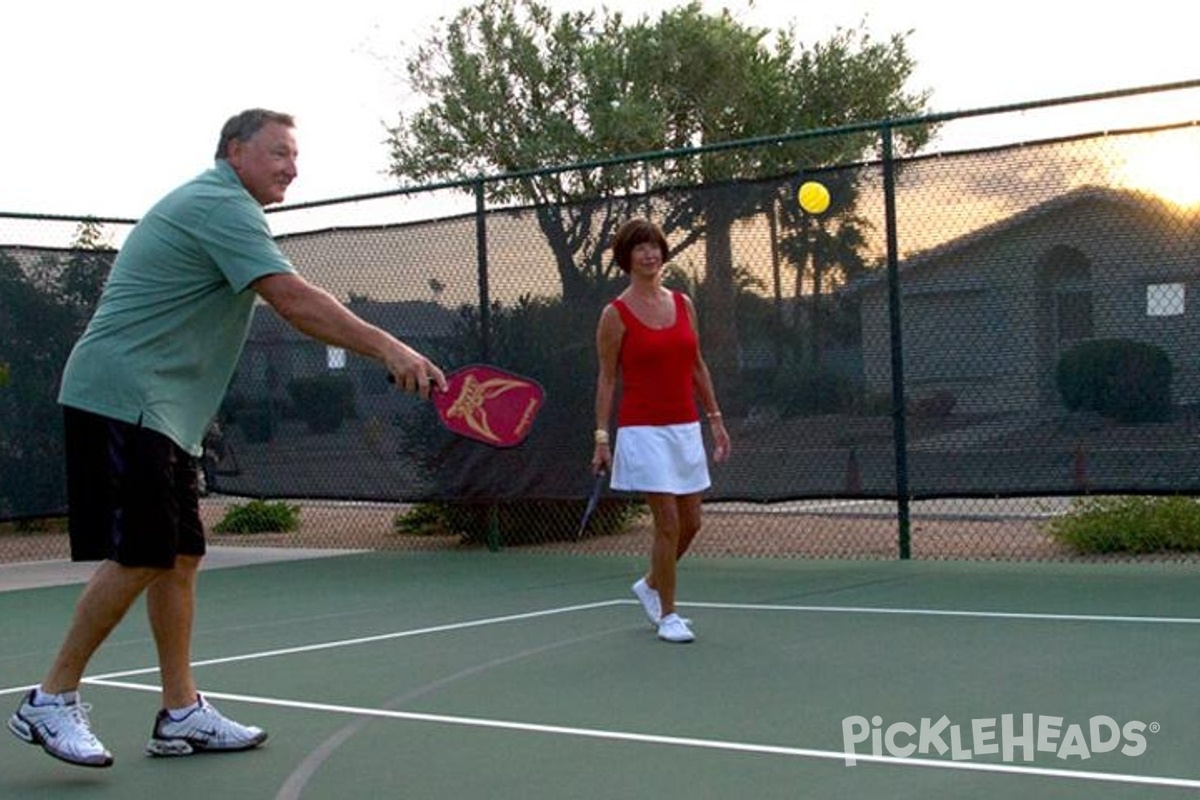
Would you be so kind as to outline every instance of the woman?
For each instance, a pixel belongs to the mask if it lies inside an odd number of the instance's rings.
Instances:
[[[721,462],[729,455],[730,445],[707,366],[700,351],[695,307],[689,297],[663,288],[662,275],[669,248],[662,230],[649,220],[635,219],[623,224],[613,239],[614,260],[629,277],[627,289],[601,312],[596,335],[599,366],[595,404],[596,422],[593,471],[611,470],[611,488],[642,493],[652,514],[654,526],[649,572],[631,587],[663,641],[690,642],[695,639],[687,621],[676,614],[676,561],[685,553],[701,527],[701,493],[711,485],[696,400],[704,407],[714,442],[713,460]],[[614,450],[610,450],[609,426],[619,374],[622,388]]]

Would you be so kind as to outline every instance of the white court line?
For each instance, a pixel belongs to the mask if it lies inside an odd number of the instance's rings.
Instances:
[[[338,705],[206,691],[205,697],[259,705],[478,728],[494,729],[732,752],[844,761],[849,754],[842,752],[785,746],[639,733],[511,721]],[[1163,787],[1200,789],[1200,780],[1178,778],[1020,766],[1016,765],[854,754],[855,761],[895,766],[972,771]],[[159,687],[102,679],[90,679],[89,683],[112,687],[159,693]]]
[[[501,720],[347,706],[205,691],[206,696],[217,699],[271,706],[443,724],[737,752],[844,761],[848,755],[843,752],[794,747],[550,725]],[[896,766],[986,772],[1165,787],[1200,789],[1200,780],[1045,768],[981,762],[967,762],[854,754],[855,761]],[[843,613],[1002,618],[1058,621],[1141,622],[1198,624],[1200,619],[1188,618],[1050,614],[860,607],[709,603],[679,604],[683,606],[731,610],[790,611],[806,613]],[[212,665],[324,650],[550,616],[619,605],[631,605],[637,601],[621,599],[523,613],[337,641],[272,650],[194,662],[194,666]],[[158,693],[161,687],[121,681],[117,678],[157,673],[157,667],[104,674],[83,679],[86,684]],[[0,690],[0,696],[28,690],[29,686]]]
[[[1097,615],[1020,612],[1002,612],[901,608],[756,604],[740,604],[697,602],[679,602],[677,606],[691,608],[706,608],[731,610],[786,611],[810,613],[830,613],[929,616],[1081,622],[1107,622],[1200,625],[1200,618],[1115,615]]]
[[[598,602],[502,616],[355,638],[210,659],[192,662],[192,667],[224,664],[340,648],[442,632],[462,630],[483,626],[550,616],[617,605],[625,605],[635,601],[617,600]],[[160,669],[156,666],[109,673],[84,678],[83,683],[98,683],[118,678],[157,673]],[[0,696],[28,691],[31,686],[0,688]]]
[[[1171,624],[1193,625],[1200,624],[1200,618],[1115,615],[1097,615],[1007,612],[898,608],[769,604],[744,604],[701,602],[678,603],[679,607],[730,610],[773,611],[878,615],[895,615],[1084,622]],[[336,649],[397,639],[551,616],[619,605],[634,605],[636,600],[617,599],[586,604],[562,607],[389,633],[210,659],[193,662],[192,667],[216,665],[310,652]],[[159,672],[156,666],[102,674],[86,678],[84,682],[96,682]],[[0,688],[0,696],[28,691],[29,686]]]

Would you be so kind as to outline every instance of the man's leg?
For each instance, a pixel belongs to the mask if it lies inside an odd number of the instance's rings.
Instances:
[[[163,708],[183,708],[196,702],[198,693],[191,669],[191,642],[195,610],[196,577],[201,557],[180,555],[176,559],[175,568],[164,573],[147,588],[148,615],[157,650],[161,676]]]
[[[91,731],[88,716],[88,706],[80,701],[77,689],[91,656],[121,620],[139,594],[163,570],[148,568],[126,568],[112,561],[103,561],[79,598],[70,626],[58,653],[41,686],[29,692],[6,724],[10,731],[25,742],[39,746],[51,756],[76,765],[91,767],[107,767],[112,765],[113,757]]]
[[[142,591],[165,571],[157,568],[125,567],[111,561],[103,561],[87,585],[76,606],[71,624],[58,653],[41,686],[43,692],[55,694],[76,690],[91,657],[124,616]]]
[[[158,653],[162,686],[162,708],[156,717],[151,737],[145,749],[152,756],[183,756],[206,751],[237,751],[255,748],[266,740],[268,734],[256,726],[246,726],[225,717],[205,700],[197,689],[191,667],[191,643],[196,604],[197,577],[201,555],[177,555],[175,568],[159,577],[147,590],[148,614]]]

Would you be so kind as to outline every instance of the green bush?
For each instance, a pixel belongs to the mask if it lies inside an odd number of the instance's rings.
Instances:
[[[413,506],[407,510],[396,515],[393,520],[393,529],[397,534],[408,535],[438,535],[446,533],[446,526],[437,504],[431,503],[421,503]]]
[[[862,387],[852,379],[829,367],[819,366],[814,368],[789,359],[776,374],[771,390],[773,404],[783,418],[788,418],[837,413],[849,413],[855,409],[862,394]]]
[[[1119,496],[1075,499],[1068,513],[1053,520],[1049,527],[1051,535],[1060,542],[1083,554],[1177,552],[1200,550],[1200,502],[1188,497]]]
[[[546,496],[571,497],[587,473],[592,454],[591,421],[594,417],[595,365],[595,327],[603,300],[594,298],[594,311],[585,299],[574,305],[544,298],[522,298],[511,306],[492,304],[488,326],[484,326],[477,309],[462,306],[456,334],[439,342],[441,363],[460,366],[481,359],[485,327],[489,332],[489,364],[535,378],[543,387],[548,401],[543,405],[530,438],[517,448],[484,454],[482,445],[457,441],[438,421],[431,404],[421,403],[399,420],[400,448],[441,497],[480,497],[480,485],[473,476],[487,472],[500,482],[506,470],[520,471]],[[496,485],[485,497],[500,492]],[[574,432],[574,436],[562,436],[562,431]]]
[[[340,374],[322,374],[314,376],[294,379],[289,381],[287,389],[298,416],[305,421],[309,430],[314,433],[330,433],[338,430],[345,419],[355,415],[353,382],[347,376]]]
[[[556,501],[548,500],[522,500],[484,504],[452,503],[430,503],[418,505],[395,518],[393,526],[397,533],[413,535],[458,534],[471,543],[496,543],[508,546],[532,545],[574,540],[587,501],[581,499]],[[644,512],[644,504],[625,498],[607,498],[600,501],[588,525],[584,538],[621,533]]]
[[[917,397],[909,401],[910,413],[914,416],[922,418],[942,419],[951,416],[957,403],[957,398],[953,393],[947,390],[940,390],[930,394]]]
[[[226,514],[213,528],[216,533],[244,534],[295,531],[299,525],[300,507],[280,501],[269,501],[253,500],[244,505],[236,504],[230,507]]]
[[[0,523],[0,536],[8,533],[23,535],[49,533],[65,533],[67,529],[67,519],[63,517],[39,517],[35,518],[26,518]]]
[[[1102,339],[1081,343],[1063,354],[1057,366],[1056,379],[1063,404],[1071,411],[1092,411],[1124,423],[1163,421],[1169,418],[1171,410],[1172,363],[1166,353],[1157,346],[1126,339]]]
[[[269,400],[261,400],[248,403],[240,408],[231,419],[240,426],[247,441],[253,443],[264,443],[272,440],[274,433],[274,413]]]

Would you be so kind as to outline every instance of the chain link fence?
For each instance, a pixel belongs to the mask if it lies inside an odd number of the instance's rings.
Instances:
[[[1152,170],[1159,162],[1186,174],[1200,152],[1195,83],[847,128],[273,209],[272,225],[297,271],[447,367],[481,360],[538,378],[547,391],[547,404],[525,444],[501,452],[441,430],[427,405],[393,390],[378,364],[304,338],[262,304],[202,461],[210,531],[233,506],[254,498],[299,504],[301,529],[285,534],[213,535],[213,542],[277,546],[410,549],[480,546],[642,554],[650,521],[633,498],[606,494],[595,522],[580,535],[579,520],[590,485],[595,320],[625,282],[605,248],[614,228],[633,214],[662,224],[672,245],[667,285],[690,293],[697,305],[705,351],[733,440],[733,458],[715,467],[695,554],[764,557],[1064,559],[1081,557],[1050,530],[1078,497],[1188,495],[1200,492],[1200,373],[1196,294],[1200,281],[1200,193]],[[85,323],[130,220],[0,213],[0,561],[64,556],[61,421],[54,401],[60,368]],[[918,128],[948,138],[981,121],[991,128],[985,145],[899,157],[892,147]],[[549,182],[572,193],[552,206],[493,201]],[[829,209],[813,215],[797,205],[797,189],[803,181],[820,181],[832,195]],[[1110,108],[1114,120],[1091,128],[1098,107]],[[1023,137],[1049,118],[1054,134]]]

